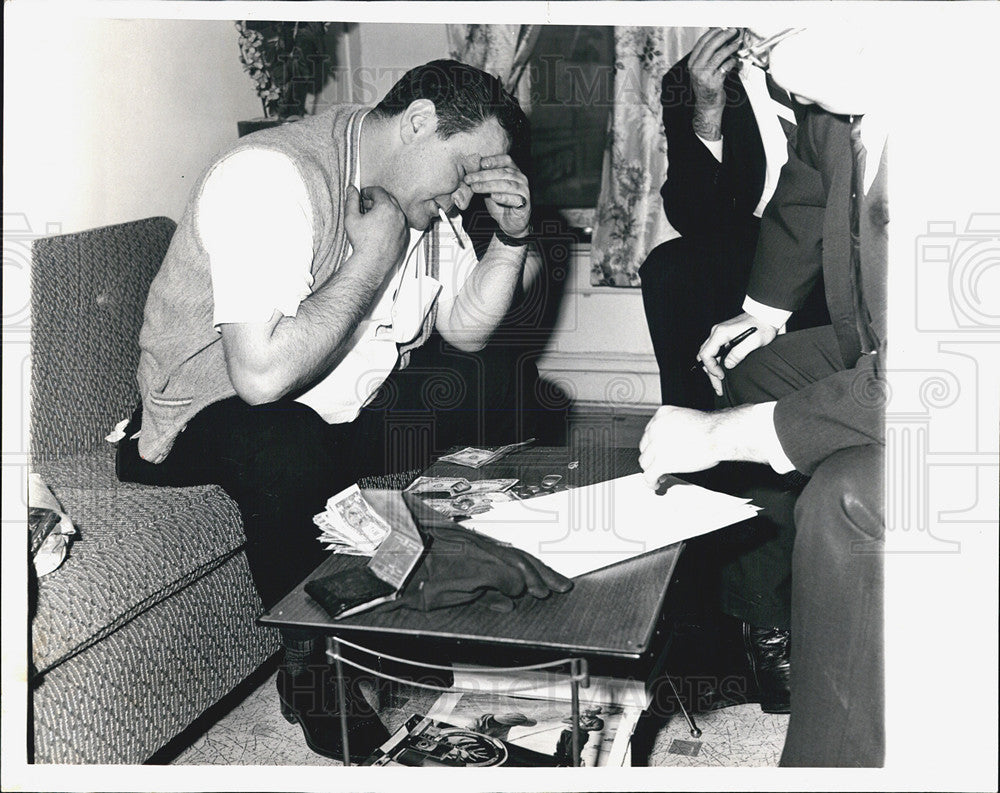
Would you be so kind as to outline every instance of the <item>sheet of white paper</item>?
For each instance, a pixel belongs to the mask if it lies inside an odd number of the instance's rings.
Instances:
[[[759,510],[747,500],[688,484],[676,484],[660,497],[646,485],[640,473],[630,476],[521,501],[498,503],[488,512],[465,521],[462,525],[530,553],[563,575],[574,577],[752,517]]]

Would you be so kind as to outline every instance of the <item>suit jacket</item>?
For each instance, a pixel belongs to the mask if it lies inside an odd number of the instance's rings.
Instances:
[[[747,256],[752,255],[760,222],[753,214],[761,196],[765,178],[765,154],[759,129],[744,86],[735,71],[729,72],[724,83],[726,102],[722,117],[723,157],[719,163],[693,131],[694,99],[687,56],[666,72],[662,82],[661,98],[664,127],[668,144],[668,164],[667,179],[661,189],[666,214],[670,223],[682,236],[749,249]]]
[[[878,167],[877,176],[861,204],[861,293],[871,318],[856,316],[850,251],[850,207],[852,160],[849,119],[811,107],[802,115],[797,135],[773,197],[763,215],[758,246],[747,295],[765,304],[790,310],[798,308],[819,276],[824,278],[827,304],[845,369],[778,400],[773,421],[783,448],[798,470],[810,473],[829,455],[842,448],[884,442],[884,383],[886,324],[887,153],[878,164],[869,160],[868,167]],[[875,343],[875,355],[863,355],[858,323],[863,321]]]

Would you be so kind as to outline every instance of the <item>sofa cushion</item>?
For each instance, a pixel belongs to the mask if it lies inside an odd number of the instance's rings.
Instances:
[[[153,487],[119,482],[114,473],[114,450],[109,447],[55,460],[35,459],[34,463],[77,526],[78,535],[63,566],[38,581],[37,610],[32,623],[33,658],[39,674],[98,641],[164,599],[220,566],[246,543],[240,515],[235,503],[217,486],[182,488]]]

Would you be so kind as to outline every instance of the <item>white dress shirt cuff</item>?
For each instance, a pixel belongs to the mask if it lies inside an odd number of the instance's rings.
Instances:
[[[784,452],[774,426],[773,416],[776,403],[773,401],[754,405],[752,409],[751,430],[754,434],[755,445],[765,453],[768,463],[777,474],[785,474],[796,468]]]
[[[716,160],[721,163],[723,156],[723,140],[720,136],[720,139],[715,141],[710,141],[703,138],[701,136],[697,136],[700,141],[705,145]]]
[[[747,296],[746,296],[742,306],[743,311],[768,324],[775,329],[780,329],[786,324],[792,313],[789,311],[765,305]]]

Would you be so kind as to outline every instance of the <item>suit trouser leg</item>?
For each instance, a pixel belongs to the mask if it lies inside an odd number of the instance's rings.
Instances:
[[[749,262],[734,261],[722,248],[700,244],[687,238],[677,238],[654,248],[640,268],[644,309],[660,375],[662,403],[705,410],[712,408],[714,399],[711,387],[701,370],[691,372],[698,351],[714,325],[738,313],[745,289]]]
[[[795,526],[792,513],[797,495],[768,471],[747,487],[737,483],[740,495],[753,499],[764,511],[751,522],[753,536],[742,548],[729,555],[721,570],[720,600],[723,612],[756,626],[789,629],[791,622],[791,561],[795,532]],[[728,372],[724,381],[726,403],[733,405],[772,401],[843,368],[835,335],[830,325],[777,336],[769,345],[755,351],[736,367]]]
[[[875,445],[840,450],[821,464],[795,505],[796,533],[792,571],[791,714],[781,766],[881,767],[884,759],[883,584],[884,523],[882,508],[883,478],[883,450]]]

